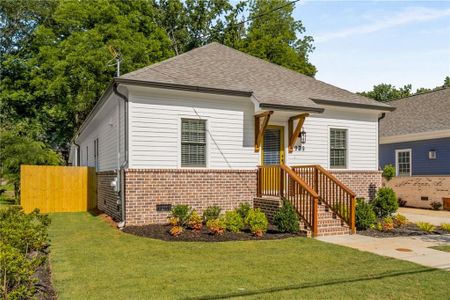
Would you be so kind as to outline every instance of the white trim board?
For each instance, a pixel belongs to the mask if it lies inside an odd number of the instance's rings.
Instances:
[[[443,138],[450,137],[450,129],[446,130],[443,130],[437,131],[409,134],[392,136],[380,137],[380,144],[388,144],[406,142],[412,141],[425,140]]]

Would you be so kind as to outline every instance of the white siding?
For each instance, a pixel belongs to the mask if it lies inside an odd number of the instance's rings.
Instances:
[[[222,169],[250,169],[255,168],[259,161],[259,154],[254,152],[253,144],[254,126],[253,120],[254,106],[250,99],[245,97],[223,96],[199,93],[160,90],[148,88],[133,88],[130,92],[130,110],[129,114],[130,122],[130,168],[180,168],[180,135],[182,118],[201,119],[206,120],[207,134],[207,167]]]
[[[117,96],[112,95],[107,101],[94,118],[90,122],[78,138],[77,142],[80,146],[80,165],[95,167],[94,154],[94,140],[98,137],[99,149],[99,171],[113,170],[118,168],[119,164],[124,160],[124,142],[123,138],[124,132],[124,105],[122,100],[117,101]],[[118,137],[119,117],[119,102],[120,104],[120,124],[121,128],[120,133],[121,156],[119,162],[119,151],[118,146],[119,141]],[[86,147],[88,147],[88,158],[86,154]]]
[[[377,170],[378,162],[378,126],[377,113],[359,110],[334,110],[331,108],[326,108],[325,113],[318,115],[313,115],[305,119],[304,128],[306,132],[306,138],[305,151],[295,152],[287,155],[287,162],[289,165],[310,164],[319,164],[326,168],[329,168],[329,136],[330,128],[340,128],[347,129],[347,169],[356,170]],[[287,132],[287,122],[286,127]]]

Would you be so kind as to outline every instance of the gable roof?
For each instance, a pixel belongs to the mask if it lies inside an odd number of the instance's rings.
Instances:
[[[385,118],[380,121],[380,136],[383,137],[403,135],[445,130],[450,130],[450,88],[443,88],[435,91],[419,94],[389,102],[389,104],[396,108],[395,112],[388,113]]]
[[[392,110],[390,106],[334,86],[266,61],[214,42],[169,59],[120,76],[116,80],[123,83],[132,82],[152,83],[158,86],[166,84],[174,88],[178,86],[212,89],[252,94],[262,107],[285,107],[309,109],[313,111],[323,111],[319,104],[346,106],[352,106],[371,109],[386,110]]]

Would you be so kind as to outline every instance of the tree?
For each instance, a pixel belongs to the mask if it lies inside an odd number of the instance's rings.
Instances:
[[[17,199],[19,193],[20,177],[20,167],[22,164],[41,165],[56,165],[61,164],[62,160],[59,154],[47,147],[44,143],[35,141],[31,138],[22,136],[1,129],[0,134],[0,160],[2,164],[0,169],[2,177],[6,179],[14,185],[15,195]]]
[[[378,101],[383,102],[389,101],[401,98],[410,96],[411,94],[412,85],[411,84],[403,86],[404,87],[396,88],[394,85],[381,83],[381,84],[373,86],[373,90],[359,93],[364,96],[374,99]]]

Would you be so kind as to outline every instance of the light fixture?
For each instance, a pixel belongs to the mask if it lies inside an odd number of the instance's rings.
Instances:
[[[436,158],[436,151],[434,150],[429,150],[428,154],[428,158],[431,160],[437,159]]]
[[[303,127],[302,126],[302,130],[299,135],[300,140],[301,144],[305,144],[306,142],[306,133]]]

